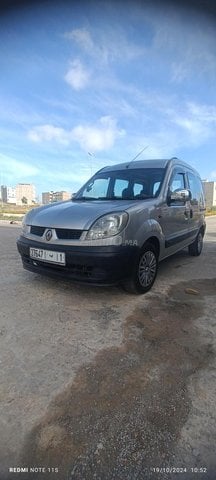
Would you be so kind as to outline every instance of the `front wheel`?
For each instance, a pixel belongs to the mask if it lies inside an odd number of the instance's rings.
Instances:
[[[203,246],[203,234],[200,230],[195,240],[192,244],[189,245],[188,250],[190,255],[195,256],[199,256],[201,254]]]
[[[158,266],[158,257],[156,249],[153,244],[147,242],[141,250],[139,257],[134,267],[133,272],[130,278],[125,280],[123,284],[125,290],[131,293],[143,294],[150,290],[155,280],[157,274]]]

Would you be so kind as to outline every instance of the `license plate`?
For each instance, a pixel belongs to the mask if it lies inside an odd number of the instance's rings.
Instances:
[[[65,265],[66,264],[65,257],[65,253],[63,252],[59,252],[46,250],[42,249],[34,248],[30,248],[30,256],[32,259],[36,259],[44,262],[57,264],[61,265]]]

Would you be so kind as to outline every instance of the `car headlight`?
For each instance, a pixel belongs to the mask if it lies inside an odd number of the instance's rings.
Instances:
[[[91,227],[86,236],[86,240],[93,240],[106,238],[114,236],[120,233],[125,227],[128,221],[128,214],[125,212],[121,212],[119,213],[113,213],[107,214],[101,217],[97,220],[95,222]]]
[[[22,221],[22,234],[25,234],[29,232],[29,226],[27,224],[26,215],[25,215]]]

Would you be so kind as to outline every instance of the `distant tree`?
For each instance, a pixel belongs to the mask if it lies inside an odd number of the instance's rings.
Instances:
[[[27,205],[28,201],[26,197],[24,195],[21,200],[23,205]]]

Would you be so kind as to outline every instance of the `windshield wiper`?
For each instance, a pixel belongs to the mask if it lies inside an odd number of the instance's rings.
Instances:
[[[97,198],[93,197],[87,197],[83,196],[81,197],[74,197],[73,196],[72,201],[87,201],[98,200]]]
[[[120,198],[120,197],[113,196],[107,197],[109,196],[105,197],[98,197],[98,200],[116,200]]]
[[[152,196],[141,196],[134,199],[137,200],[143,200],[155,198]]]
[[[73,196],[72,201],[78,201],[82,202],[89,201],[96,201],[101,200],[105,201],[110,200],[136,200],[134,201],[140,200],[144,200],[152,198],[155,198],[151,196],[146,196],[128,197],[130,196],[126,197],[123,198],[119,196],[101,197],[88,197],[85,196],[81,197],[74,197]]]

